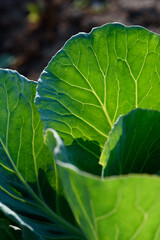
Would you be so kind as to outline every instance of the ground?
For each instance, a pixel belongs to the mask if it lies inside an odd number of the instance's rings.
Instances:
[[[160,33],[160,0],[135,0],[131,1],[127,0],[89,0],[29,0],[6,0],[4,1],[0,1],[0,67],[15,69],[30,79],[37,80],[40,74],[51,58],[64,44],[67,39],[81,31],[88,32],[94,27],[110,22],[120,22],[126,25],[141,25],[157,33]]]

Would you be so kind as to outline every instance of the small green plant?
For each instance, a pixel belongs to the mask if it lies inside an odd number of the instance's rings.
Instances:
[[[0,69],[0,76],[0,216],[0,231],[2,239],[47,240],[58,239],[105,240],[118,239],[155,240],[160,238],[160,223],[159,219],[160,211],[160,180],[159,176],[160,164],[160,36],[139,26],[129,27],[118,24],[108,24],[92,30],[89,34],[81,33],[71,38],[65,45],[52,59],[42,73],[38,82],[30,81],[15,71]]]

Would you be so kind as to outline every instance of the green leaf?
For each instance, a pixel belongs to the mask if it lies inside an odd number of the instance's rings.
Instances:
[[[3,240],[14,239],[12,240],[31,239],[42,239],[41,237],[35,234],[33,229],[23,221],[18,215],[6,206],[4,204],[0,203],[0,216],[1,214],[0,223],[0,229],[1,237]],[[23,231],[22,230],[23,235],[23,237],[22,239],[21,233],[21,228]]]
[[[84,232],[88,240],[96,240],[100,239],[107,240],[115,239],[132,240],[143,240],[141,239],[149,240],[153,239],[158,240],[160,237],[160,226],[159,222],[160,208],[159,209],[160,195],[159,191],[160,187],[160,178],[156,176],[147,175],[128,175],[117,177],[108,177],[103,180],[95,176],[82,171],[77,168],[72,164],[68,163],[71,161],[67,158],[66,149],[62,141],[53,129],[47,129],[45,137],[51,140],[51,133],[53,139],[56,139],[57,143],[56,147],[53,149],[56,160],[59,167],[59,170],[64,187],[66,196],[77,221]]]
[[[0,235],[3,240],[9,240],[7,239],[16,240],[22,240],[21,233],[21,229],[19,227],[12,225],[11,226],[11,221],[5,217],[3,216],[1,216],[0,219]]]
[[[46,128],[54,128],[62,138],[67,146],[73,164],[83,170],[99,175],[101,170],[98,165],[99,156],[114,124],[120,115],[125,114],[136,107],[151,109],[160,110],[160,100],[159,96],[160,88],[160,36],[140,27],[127,27],[117,24],[109,24],[93,29],[90,34],[81,33],[71,38],[65,45],[52,59],[42,74],[38,82],[36,101],[43,122]],[[85,152],[82,156],[78,152]],[[83,157],[88,154],[86,158]]]
[[[139,240],[144,239],[148,240],[160,238],[160,234],[159,219],[160,211],[159,207],[160,197],[159,191],[160,187],[160,180],[158,177],[141,175],[115,178],[108,178],[103,181],[90,177],[84,176],[84,172],[80,174],[79,170],[73,170],[73,165],[66,168],[63,163],[60,168],[60,169],[64,183],[65,190],[68,200],[78,222],[86,235],[87,239],[94,240],[101,239],[105,240],[116,239],[124,239],[122,240],[134,239]]]
[[[39,239],[84,239],[82,232],[75,226],[75,221],[66,201],[62,194],[60,197],[59,181],[55,164],[53,157],[50,151],[44,143],[43,136],[43,124],[40,119],[37,109],[34,104],[34,100],[36,89],[36,82],[30,81],[25,78],[14,71],[4,70],[0,69],[0,111],[1,115],[0,120],[0,174],[1,178],[0,185],[0,198],[2,203],[13,211],[26,224],[32,228],[35,234],[39,236]],[[34,237],[29,239],[35,239]]]
[[[156,174],[160,169],[160,112],[153,110],[136,109],[125,115],[120,117],[113,128],[111,132],[108,140],[105,146],[101,156],[100,161],[104,168],[104,175],[107,176],[123,174],[134,173],[145,173]]]

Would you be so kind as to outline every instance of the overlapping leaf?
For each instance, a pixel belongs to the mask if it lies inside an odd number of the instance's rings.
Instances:
[[[1,178],[0,185],[0,202],[10,208],[18,217],[17,219],[21,220],[30,227],[34,233],[32,238],[27,235],[26,239],[36,239],[34,235],[38,235],[38,239],[72,239],[81,238],[82,235],[79,229],[78,229],[62,217],[63,216],[70,221],[74,222],[71,212],[63,196],[58,198],[56,193],[60,194],[58,187],[59,186],[57,173],[53,157],[43,141],[43,125],[40,120],[38,112],[34,104],[34,99],[36,88],[36,83],[28,80],[16,72],[7,70],[0,70],[0,156],[0,174]]]
[[[109,139],[105,145],[103,152],[101,156],[100,161],[104,168],[104,175],[107,176],[124,174],[133,173],[145,173],[156,174],[160,169],[160,113],[159,111],[139,109],[135,109],[126,115],[120,117],[111,132]]]
[[[125,163],[125,155],[127,159],[127,165],[135,163],[135,168],[131,168],[131,172],[142,172],[148,165],[144,165],[147,152],[154,144],[154,151],[157,155],[149,154],[153,165],[159,170],[158,162],[159,158],[159,125],[159,118],[149,114],[146,126],[143,122],[147,115],[142,116],[142,121],[139,125],[140,120],[130,117],[127,123],[123,120],[128,117],[122,117],[108,139],[110,131],[120,115],[125,114],[136,108],[142,108],[160,110],[160,100],[159,96],[160,88],[160,36],[140,27],[126,27],[120,24],[108,24],[99,28],[94,29],[90,34],[79,34],[71,38],[50,62],[42,74],[38,82],[36,101],[42,119],[46,128],[54,128],[63,139],[66,147],[52,129],[46,131],[46,143],[52,146],[58,164],[66,195],[75,217],[88,239],[99,239],[108,240],[112,239],[137,240],[144,239],[148,240],[160,238],[159,216],[160,212],[159,205],[160,196],[159,192],[160,182],[159,177],[147,175],[134,175],[101,179],[87,173],[101,174],[97,164],[101,152],[106,141],[108,142],[101,157],[101,162],[105,167],[108,162],[113,170],[118,169],[118,173],[128,173],[126,166],[120,171],[119,157],[121,157],[121,163]],[[53,147],[52,143],[55,137],[57,141],[57,148]],[[147,132],[153,128],[152,134],[147,139]],[[137,154],[140,165],[134,158],[133,153]],[[141,139],[141,143],[134,141],[134,137]],[[115,174],[114,170],[111,174],[104,172],[109,175]],[[151,138],[153,143],[148,144]],[[138,129],[143,125],[139,133]],[[112,149],[107,147],[113,145]],[[143,146],[143,142],[148,143]],[[150,172],[155,174],[155,170]]]
[[[56,139],[57,141],[57,146],[53,149],[55,157],[59,166],[59,169],[64,186],[66,196],[77,221],[83,230],[88,240],[102,240],[118,239],[129,240],[127,239],[135,240],[139,240],[143,239],[150,240],[152,239],[157,240],[160,238],[160,225],[159,221],[160,209],[159,205],[160,199],[160,180],[158,176],[144,175],[126,175],[118,177],[110,177],[102,179],[81,171],[72,164],[71,165],[70,160],[67,155],[67,151],[62,141],[52,129],[48,129],[46,132],[46,138],[52,142]],[[154,112],[149,111],[151,114],[148,119],[155,118],[157,121],[157,113],[160,114],[159,112]],[[133,111],[126,120],[133,122],[133,115],[136,115]],[[120,163],[118,161],[111,166],[118,168]],[[144,110],[140,110],[142,114],[146,119],[146,114],[144,114]],[[140,170],[144,165],[143,160],[141,162]],[[146,136],[150,129],[145,129]],[[159,136],[159,132],[156,132],[154,137]],[[154,160],[150,164],[155,165]],[[137,113],[140,116],[138,108]],[[131,160],[134,160],[133,155]],[[146,113],[150,115],[147,110]],[[151,136],[149,136],[148,141]]]

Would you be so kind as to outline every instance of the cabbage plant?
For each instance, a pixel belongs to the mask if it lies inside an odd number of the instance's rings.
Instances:
[[[31,81],[15,71],[0,68],[0,228],[0,232],[2,240],[51,240],[56,239],[63,240],[123,240],[156,240],[160,239],[160,177],[160,96],[160,36],[141,27],[137,26],[127,27],[118,23],[114,23],[95,28],[88,34],[82,32],[68,40],[64,46],[51,60],[40,76],[38,82]]]

